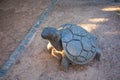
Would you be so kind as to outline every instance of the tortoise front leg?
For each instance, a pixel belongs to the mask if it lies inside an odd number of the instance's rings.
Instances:
[[[62,56],[60,52],[61,51],[58,51],[52,46],[50,42],[49,42],[47,46],[48,51],[49,49],[50,54],[51,54],[59,61],[61,61]]]
[[[60,63],[62,58],[61,51],[58,51],[54,48],[53,47],[51,54],[52,52],[53,57],[54,56]]]

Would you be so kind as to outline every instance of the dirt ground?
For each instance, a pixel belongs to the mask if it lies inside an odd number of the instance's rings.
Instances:
[[[19,59],[16,63],[10,70],[4,79],[5,80],[120,80],[120,16],[116,15],[116,11],[120,11],[120,4],[118,3],[111,2],[102,0],[103,1],[95,0],[60,0],[60,2],[56,5],[54,9],[49,15],[46,19],[45,21],[40,27],[34,39],[33,39],[31,45],[30,43],[21,55],[20,55]],[[99,41],[99,45],[101,49],[103,54],[102,58],[100,62],[94,61],[96,62],[91,62],[90,64],[85,66],[75,65],[71,65],[68,72],[65,72],[60,69],[60,66],[58,62],[49,54],[48,53],[47,48],[46,50],[47,41],[43,40],[40,35],[41,31],[47,26],[53,26],[57,28],[61,25],[67,23],[72,23],[80,25],[87,30],[97,36]],[[29,10],[34,13],[29,16],[32,18],[24,18],[27,22],[27,24],[23,22],[23,24],[21,23],[15,22],[20,20],[15,16],[15,18],[12,20],[15,21],[14,25],[18,25],[21,26],[15,29],[18,29],[22,27],[23,32],[24,31],[25,26],[29,26],[34,24],[35,22],[33,21],[37,20],[37,18],[41,11],[37,11],[33,9],[33,11],[31,11],[31,6],[35,6],[35,5],[28,1],[24,6],[29,5],[30,8],[25,10],[29,13]],[[50,2],[46,0],[40,0],[42,1],[35,0],[37,1],[35,2],[38,6],[36,6],[37,10],[43,5],[44,6],[43,8]],[[16,9],[17,12],[22,11],[24,12],[24,9],[22,5],[22,8]],[[26,13],[21,13],[20,17],[21,16],[22,16]],[[4,11],[4,10],[0,7],[0,11]],[[9,26],[14,24],[7,24],[3,23]],[[13,14],[12,11],[8,14]],[[25,35],[27,33],[21,32]],[[42,4],[45,1],[46,1],[45,4]],[[10,10],[6,8],[6,10],[5,11]],[[0,30],[2,31],[0,32],[5,31],[0,29]],[[8,34],[12,36],[9,32]],[[41,4],[42,5],[39,5],[37,4]],[[5,50],[7,50],[6,47]],[[34,15],[34,20],[33,18]]]
[[[5,62],[9,57],[15,49],[19,44],[24,37],[28,32],[33,25],[35,24],[38,19],[40,15],[48,5],[50,2],[50,0],[44,0],[40,1],[36,0],[37,1],[31,0],[26,0],[28,1],[24,0],[0,0],[0,68],[2,67]]]

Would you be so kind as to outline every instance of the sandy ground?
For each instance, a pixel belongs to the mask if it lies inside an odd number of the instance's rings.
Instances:
[[[28,32],[30,29],[35,23],[38,19],[40,15],[48,5],[50,2],[50,0],[40,0],[42,1],[36,0],[37,1],[33,0],[0,0],[0,68],[2,67],[5,62],[9,57],[15,49],[19,44],[24,37]]]
[[[116,10],[120,10],[120,6],[117,6],[120,4],[113,3],[96,1],[84,0],[61,0],[56,6],[46,19],[46,20],[41,26],[31,44],[29,44],[22,54],[23,55],[20,55],[19,59],[16,63],[10,70],[4,79],[5,80],[120,80],[120,23],[120,16],[116,15]],[[67,72],[62,71],[59,64],[48,52],[46,48],[47,42],[41,38],[40,34],[43,28],[47,26],[53,26],[57,28],[61,25],[67,23],[72,23],[80,25],[84,28],[98,37],[99,41],[100,48],[102,49],[103,55],[103,56],[100,62],[94,61],[96,62],[88,64],[87,66],[73,65],[69,67],[69,71]],[[39,12],[34,12],[39,15]],[[29,21],[31,19],[28,19],[28,23]]]

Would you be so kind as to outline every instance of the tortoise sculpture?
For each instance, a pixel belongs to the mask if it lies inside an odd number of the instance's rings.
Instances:
[[[98,60],[98,61],[100,60],[101,52],[101,51],[98,46],[97,42],[97,38],[89,33],[84,29],[81,27],[74,24],[65,24],[63,25],[58,29],[51,27],[44,28],[43,32],[41,34],[42,38],[45,39],[49,40],[48,47],[47,45],[48,49],[49,50],[53,51],[51,52],[53,56],[57,58],[60,62],[65,72],[66,71],[68,70],[69,63],[82,64],[80,65],[85,64],[86,64],[92,60],[94,58]]]

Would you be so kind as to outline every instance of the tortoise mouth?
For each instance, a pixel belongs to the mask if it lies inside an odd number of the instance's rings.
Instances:
[[[43,31],[41,34],[41,37],[44,39],[46,39],[46,36]]]
[[[45,28],[44,28],[41,34],[41,37],[44,39],[48,39],[50,34],[50,33],[49,29]]]
[[[47,39],[45,34],[44,33],[43,31],[41,34],[41,36],[43,39]]]

